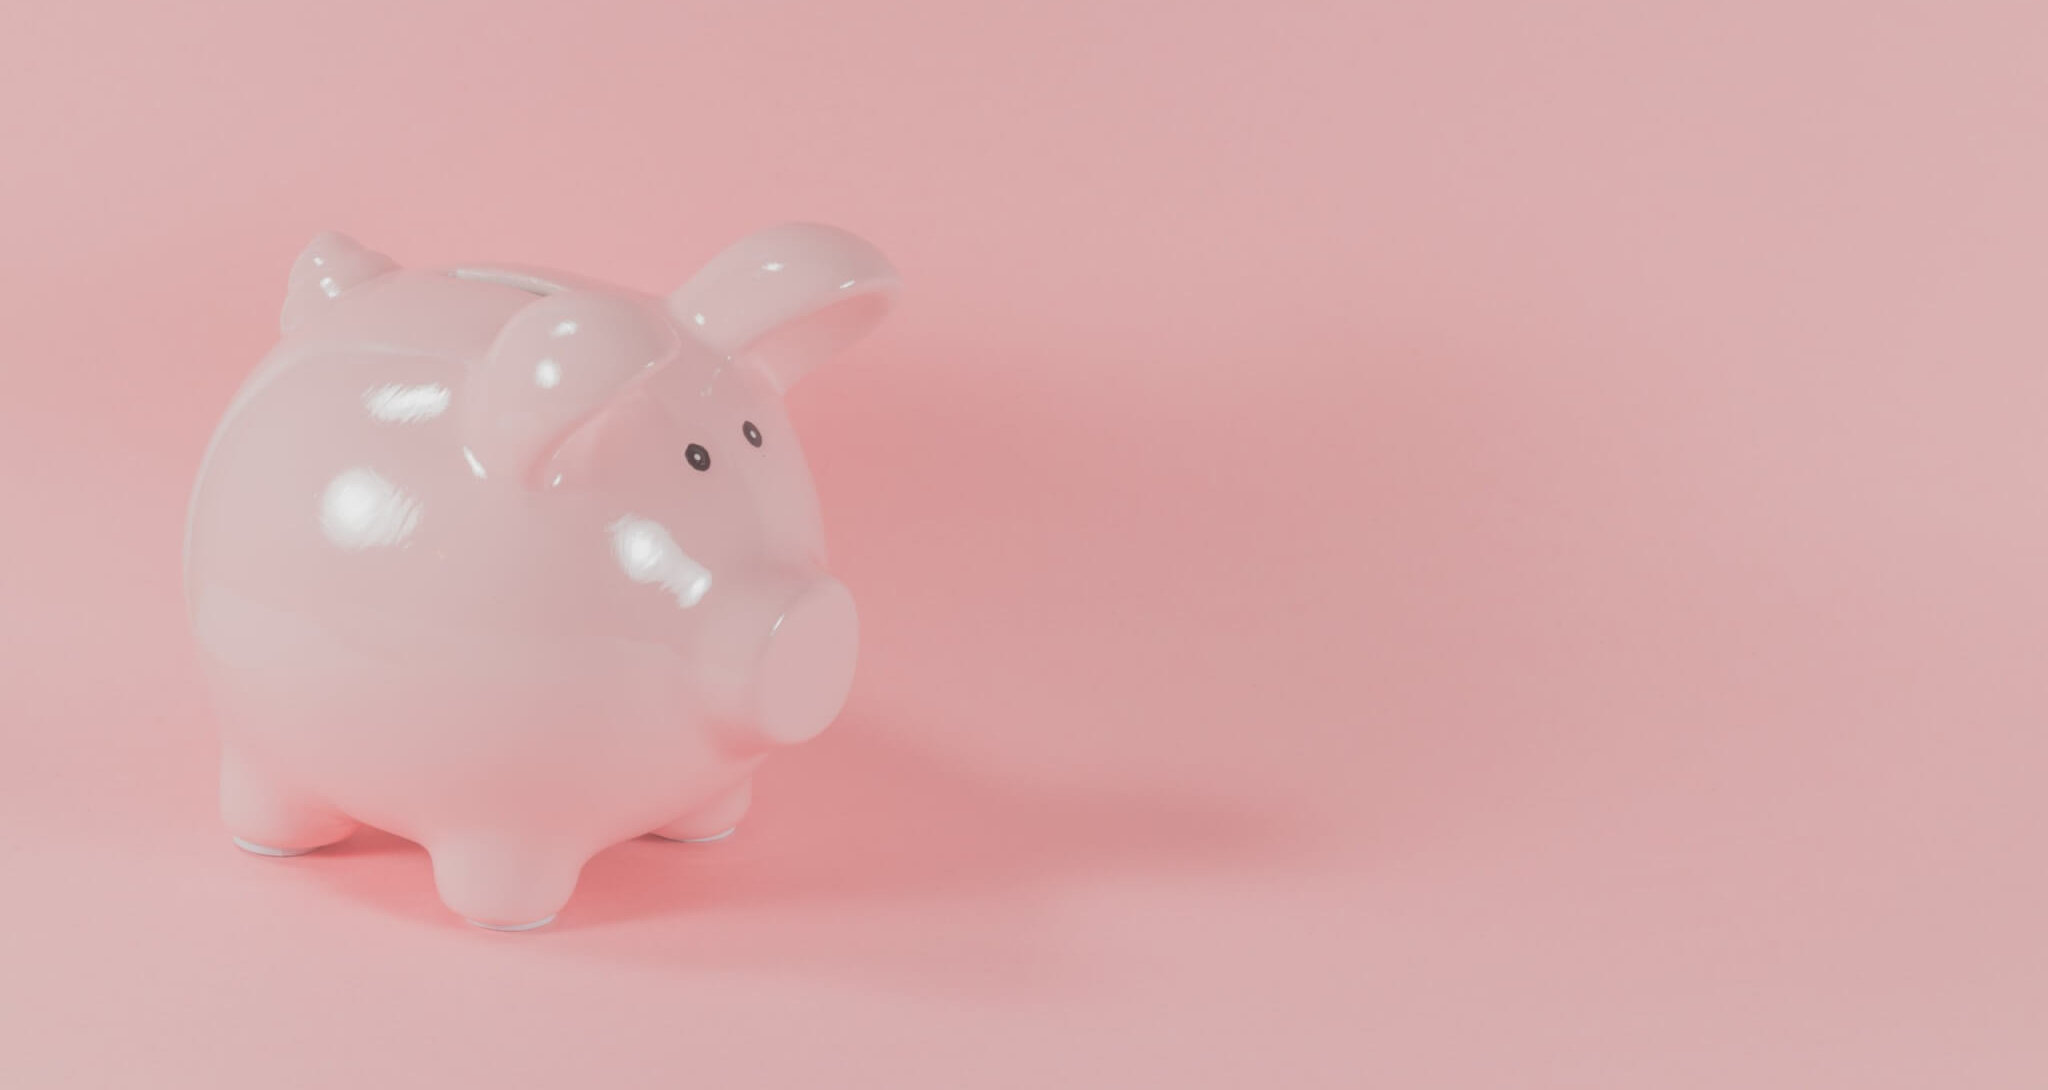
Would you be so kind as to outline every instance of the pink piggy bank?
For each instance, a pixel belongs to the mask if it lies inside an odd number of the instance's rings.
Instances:
[[[852,597],[827,571],[816,491],[781,402],[786,388],[879,320],[898,281],[889,263],[866,242],[830,227],[789,224],[738,241],[666,299],[545,271],[489,266],[413,272],[332,233],[314,240],[292,268],[280,342],[237,394],[213,438],[192,499],[185,555],[188,609],[222,730],[222,817],[238,845],[264,855],[297,855],[340,840],[365,823],[425,845],[443,902],[485,928],[517,931],[547,924],[570,897],[584,862],[607,845],[648,833],[692,843],[725,837],[747,809],[752,773],[771,750],[816,736],[838,713],[852,680],[858,630]]]

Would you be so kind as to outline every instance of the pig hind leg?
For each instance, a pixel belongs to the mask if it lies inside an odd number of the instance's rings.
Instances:
[[[220,803],[223,820],[237,845],[253,853],[274,856],[298,855],[343,840],[355,830],[357,823],[319,799],[282,782],[251,762],[232,745],[223,748]]]

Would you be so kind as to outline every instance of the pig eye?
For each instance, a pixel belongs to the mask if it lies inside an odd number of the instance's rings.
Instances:
[[[762,436],[760,431],[752,421],[744,421],[742,430],[744,437],[752,446],[759,448],[762,444]]]
[[[685,455],[687,461],[695,469],[699,471],[709,470],[710,464],[710,456],[707,450],[701,445],[693,443],[686,448]]]

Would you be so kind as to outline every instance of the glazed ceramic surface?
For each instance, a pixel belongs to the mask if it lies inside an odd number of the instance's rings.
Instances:
[[[850,593],[828,575],[817,495],[781,402],[786,388],[880,319],[897,279],[869,244],[829,227],[788,224],[740,240],[665,298],[551,272],[498,266],[409,271],[337,234],[318,237],[292,267],[279,342],[234,399],[214,437],[193,496],[185,555],[189,613],[221,723],[223,819],[239,845],[264,854],[296,854],[338,841],[364,822],[424,844],[447,906],[482,926],[513,930],[548,922],[570,897],[583,862],[606,845],[652,832],[676,840],[715,839],[730,831],[747,807],[751,773],[771,750],[815,736],[837,715],[853,676],[857,627]]]

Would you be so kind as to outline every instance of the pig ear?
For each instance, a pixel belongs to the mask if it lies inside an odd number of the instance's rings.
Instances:
[[[845,231],[817,224],[789,224],[761,230],[728,247],[668,298],[668,309],[678,324],[718,352],[732,357],[746,351],[784,391],[831,354],[856,342],[881,320],[899,283],[894,267],[872,245]]]
[[[470,364],[463,391],[463,429],[470,456],[489,474],[509,473],[531,483],[540,464],[582,423],[612,402],[633,379],[675,355],[681,338],[653,300],[640,300],[604,291],[572,290],[538,299],[517,311],[499,333],[486,354]]]
[[[333,232],[325,232],[314,238],[301,253],[292,267],[280,323],[283,332],[288,333],[352,288],[397,267],[386,255],[368,249],[346,236]]]

